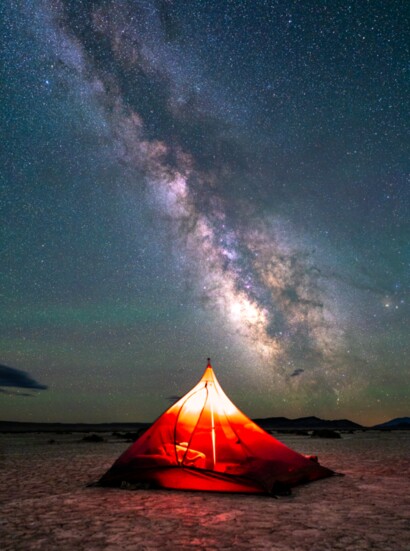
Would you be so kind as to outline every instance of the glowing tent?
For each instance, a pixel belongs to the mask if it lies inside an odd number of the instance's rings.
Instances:
[[[312,460],[290,449],[263,430],[237,409],[224,393],[215,376],[209,361],[204,375],[196,386],[158,418],[154,424],[125,451],[98,482],[105,486],[120,486],[123,482],[150,487],[158,487],[174,489],[256,493],[277,493],[288,487],[330,476],[335,473]]]

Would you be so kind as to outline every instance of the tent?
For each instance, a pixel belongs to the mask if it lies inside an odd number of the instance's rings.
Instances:
[[[209,360],[206,369],[198,384],[157,419],[150,428],[131,445],[102,477],[98,484],[106,486],[119,486],[127,483],[136,487],[156,487],[176,489],[275,494],[295,485],[331,476],[334,472],[320,465],[315,458],[302,455],[285,446],[254,423],[231,402],[222,389],[216,378]]]

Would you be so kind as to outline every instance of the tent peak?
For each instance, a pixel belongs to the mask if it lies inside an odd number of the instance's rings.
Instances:
[[[211,359],[209,358],[207,358],[207,365],[204,373],[201,379],[203,381],[214,382],[216,378],[215,377],[212,365],[211,364]]]

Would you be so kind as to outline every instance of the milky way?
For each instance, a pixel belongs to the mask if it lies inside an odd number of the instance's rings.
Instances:
[[[86,332],[96,344],[111,339],[115,352],[108,379],[125,379],[151,370],[153,382],[168,371],[175,388],[161,388],[160,397],[179,390],[184,380],[176,364],[146,367],[153,346],[166,358],[171,350],[179,359],[200,357],[213,340],[228,381],[236,372],[251,394],[235,389],[256,413],[345,415],[377,417],[381,402],[390,412],[392,399],[404,403],[398,387],[406,369],[404,338],[408,274],[404,236],[408,191],[404,189],[405,167],[400,123],[403,115],[393,103],[403,89],[400,73],[401,41],[394,51],[373,54],[366,40],[390,40],[400,12],[397,2],[388,9],[327,8],[319,3],[309,8],[282,2],[212,6],[206,3],[189,8],[170,2],[43,2],[28,4],[7,14],[12,38],[5,59],[19,52],[21,63],[7,65],[11,91],[15,74],[32,75],[36,96],[27,81],[20,93],[44,111],[32,117],[43,148],[55,149],[58,161],[47,159],[43,177],[51,182],[66,156],[69,172],[60,185],[70,234],[75,242],[80,234],[69,223],[79,223],[81,228],[106,235],[103,245],[99,236],[82,247],[78,276],[81,290],[69,291],[63,309],[78,307],[79,295],[93,309]],[[7,311],[14,321],[9,343],[32,338],[33,326],[21,329],[23,293],[17,287],[24,261],[10,273],[20,275],[5,291],[19,297]],[[134,303],[158,316],[145,336],[124,320],[116,330],[112,304],[123,304],[131,319]],[[69,286],[66,271],[56,284],[55,252],[50,254],[48,273],[39,278],[38,292],[61,297],[59,286]],[[18,103],[12,105],[17,117],[10,123],[19,145],[30,121]],[[51,340],[73,350],[76,331],[63,322]],[[10,352],[4,360],[18,368],[30,369],[30,348],[16,355]],[[59,353],[40,352],[48,366],[42,379],[59,368]],[[24,159],[14,154],[7,177],[10,185]],[[103,302],[108,296],[107,316],[96,314],[94,301]],[[18,255],[34,245],[23,230]],[[114,276],[126,291],[117,294],[105,281]],[[76,184],[84,206],[90,201],[91,216],[76,205]],[[100,271],[92,269],[92,260],[104,247]],[[85,366],[92,355],[86,344],[79,363]],[[52,131],[38,122],[48,115],[55,123]],[[43,299],[44,321],[51,315],[49,298]],[[48,249],[56,237],[51,230],[41,246]],[[54,383],[61,386],[64,372],[71,378],[70,368],[64,367]],[[45,190],[39,194],[41,204],[53,205]],[[24,53],[23,40],[34,44],[34,53]],[[145,383],[146,396],[153,395],[156,384]],[[21,180],[31,186],[29,170],[24,168]],[[100,382],[107,376],[108,365],[94,377]],[[92,165],[89,189],[83,175]],[[154,414],[148,404],[140,408],[144,415]],[[131,352],[139,358],[137,368],[132,367]],[[390,155],[378,156],[388,142]],[[96,358],[87,373],[97,373]],[[198,353],[184,350],[198,343]],[[133,277],[143,282],[136,292]],[[27,302],[35,305],[35,289]],[[363,65],[364,77],[354,72]],[[390,84],[379,84],[390,76]]]

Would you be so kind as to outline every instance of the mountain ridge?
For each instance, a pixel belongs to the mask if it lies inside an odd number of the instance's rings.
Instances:
[[[379,424],[374,426],[373,429],[386,430],[410,430],[410,417],[398,417],[384,423]]]
[[[275,417],[257,418],[251,419],[257,424],[264,429],[269,430],[318,430],[322,429],[341,430],[410,430],[410,417],[400,417],[370,427],[361,425],[348,419],[340,419],[328,420],[313,416],[308,416],[292,419],[285,417]],[[149,426],[153,423],[143,422],[117,422],[95,423],[70,423],[48,422],[43,423],[14,421],[4,421],[0,420],[0,433],[33,432],[94,432],[129,431],[138,430]]]

